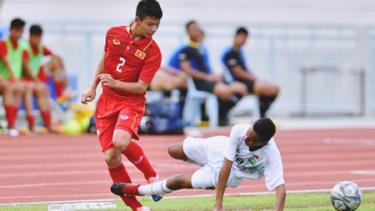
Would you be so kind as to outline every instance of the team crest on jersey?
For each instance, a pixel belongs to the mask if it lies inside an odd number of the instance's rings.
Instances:
[[[120,40],[116,39],[113,39],[112,42],[114,45],[120,45],[121,44]]]
[[[248,164],[251,164],[249,165],[254,166],[256,163],[256,159],[254,157],[250,157],[249,159],[248,157]]]
[[[235,161],[237,164],[238,165],[242,165],[244,162],[245,161],[241,158],[236,158]]]
[[[137,49],[134,55],[138,58],[142,60],[144,60],[144,59],[146,55],[146,53],[138,49]]]

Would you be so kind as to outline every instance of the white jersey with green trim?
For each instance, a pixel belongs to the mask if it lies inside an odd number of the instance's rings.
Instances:
[[[267,145],[255,151],[250,151],[249,146],[245,142],[245,137],[248,130],[253,125],[247,124],[238,124],[234,126],[233,125],[229,138],[228,146],[225,148],[224,153],[225,158],[233,162],[232,170],[235,176],[240,178],[255,179],[265,177],[266,186],[268,190],[272,190],[278,186],[284,183],[283,166],[280,153],[276,144],[273,138],[269,141]]]

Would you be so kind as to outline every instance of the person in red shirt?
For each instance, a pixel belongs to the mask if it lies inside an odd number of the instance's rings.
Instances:
[[[41,43],[43,31],[39,25],[31,25],[29,32],[30,35],[28,43],[26,43],[24,52],[23,53],[23,80],[28,88],[25,90],[24,97],[25,106],[26,114],[26,118],[31,132],[35,130],[35,118],[33,114],[33,96],[36,96],[37,103],[45,126],[49,131],[55,131],[51,124],[51,111],[50,94],[47,85],[44,81],[40,80],[39,76],[42,75],[41,71],[43,71],[42,66],[42,58],[45,56],[54,56],[53,52],[46,47]]]
[[[97,69],[96,74],[90,86],[82,93],[81,102],[85,104],[94,100],[96,93],[96,87],[101,81],[103,91],[98,101],[95,116],[96,120],[97,134],[111,178],[115,182],[130,182],[131,180],[121,160],[121,154],[125,155],[144,175],[145,179],[149,182],[155,181],[158,176],[149,162],[141,147],[132,139],[138,140],[138,127],[145,110],[145,95],[146,91],[161,63],[161,52],[156,42],[152,39],[152,35],[157,31],[162,15],[162,11],[159,3],[155,0],[142,0],[137,4],[135,20],[128,26],[118,26],[110,28],[106,34],[104,54]],[[133,211],[142,210],[148,210],[133,196],[131,197],[122,197],[122,199],[127,206],[131,207]],[[161,197],[155,196],[152,198],[157,201]]]
[[[18,109],[20,102],[22,93],[24,89],[23,85],[19,82],[18,77],[20,75],[22,63],[22,48],[19,42],[19,40],[22,36],[25,24],[25,21],[19,18],[16,18],[11,21],[10,26],[10,32],[9,37],[4,40],[0,40],[0,93],[3,95],[5,112],[7,121],[7,130],[4,132],[8,135],[13,136],[18,136],[19,133],[15,127],[17,117]]]

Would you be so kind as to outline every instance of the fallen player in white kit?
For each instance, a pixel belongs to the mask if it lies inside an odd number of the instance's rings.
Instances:
[[[207,138],[198,138],[188,137],[181,143],[173,145],[168,148],[168,152],[173,158],[195,163],[203,167],[191,174],[183,174],[170,177],[167,179],[150,184],[142,185],[131,183],[114,183],[110,189],[114,194],[122,196],[162,194],[169,193],[181,189],[216,189],[216,202],[214,210],[218,211],[223,210],[223,197],[226,187],[238,187],[243,179],[257,179],[265,177],[266,188],[270,191],[275,191],[276,195],[275,211],[283,210],[286,196],[286,192],[283,171],[283,166],[280,153],[273,137],[276,131],[274,123],[268,118],[261,118],[253,124],[238,124],[233,126],[229,137],[225,136],[215,136]]]

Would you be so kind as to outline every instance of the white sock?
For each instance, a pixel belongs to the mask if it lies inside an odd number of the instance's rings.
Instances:
[[[174,191],[170,189],[166,186],[167,180],[162,180],[157,182],[145,185],[142,185],[138,187],[138,192],[142,195],[148,195],[159,194],[163,194],[172,192]]]

